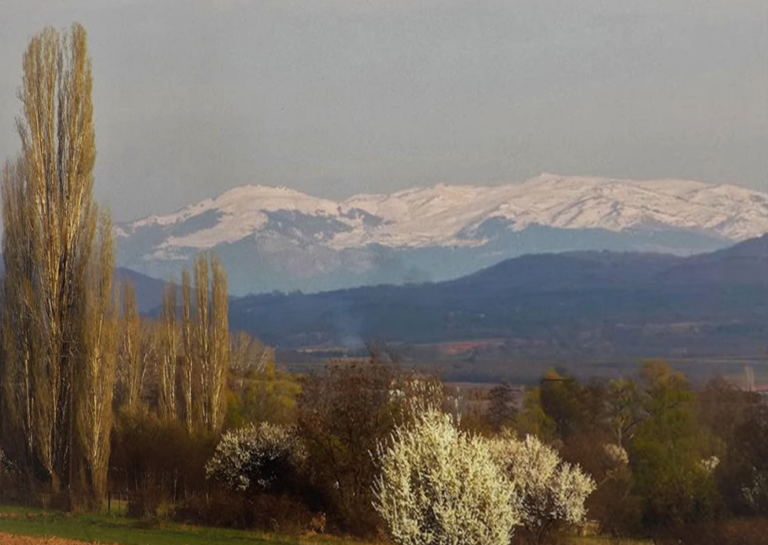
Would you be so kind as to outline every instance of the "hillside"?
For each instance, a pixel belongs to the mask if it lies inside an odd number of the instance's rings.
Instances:
[[[387,285],[312,294],[279,294],[244,297],[231,303],[232,327],[250,330],[266,341],[283,348],[354,346],[367,339],[413,345],[493,339],[504,354],[531,358],[604,359],[684,355],[762,355],[768,342],[768,235],[714,253],[685,257],[667,255],[600,252],[533,255],[512,259],[455,281],[402,286]]]

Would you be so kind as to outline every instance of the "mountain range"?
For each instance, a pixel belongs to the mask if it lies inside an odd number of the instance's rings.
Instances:
[[[229,307],[232,328],[248,330],[274,346],[297,349],[359,346],[364,341],[379,339],[402,346],[453,346],[460,342],[495,351],[496,357],[577,361],[624,361],[649,357],[763,357],[768,343],[768,234],[715,252],[685,257],[666,254],[595,252],[529,255],[505,261],[465,277],[445,282],[402,286],[373,286],[311,294],[263,294],[234,299]]]
[[[338,289],[364,285],[435,282],[464,276],[509,258],[525,254],[585,250],[609,250],[655,252],[683,255],[712,251],[768,232],[768,194],[730,185],[713,185],[683,180],[640,181],[543,174],[526,182],[494,186],[456,186],[444,185],[400,191],[387,195],[356,195],[341,201],[313,197],[291,189],[257,186],[240,187],[166,215],[156,215],[116,226],[118,265],[158,278],[174,277],[200,251],[215,250],[227,267],[232,294],[301,290],[307,292]]]

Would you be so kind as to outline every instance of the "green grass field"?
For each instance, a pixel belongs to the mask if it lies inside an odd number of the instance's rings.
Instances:
[[[310,535],[300,536],[282,535],[226,529],[210,528],[184,525],[163,521],[151,522],[132,519],[117,515],[68,514],[14,506],[0,506],[0,532],[17,535],[67,538],[86,542],[115,543],[123,545],[366,545],[361,541],[324,536]],[[601,538],[572,538],[571,545],[610,545],[611,541]],[[648,545],[645,541],[622,541],[620,545]]]
[[[124,545],[247,545],[341,545],[347,543],[360,545],[361,542],[338,539],[322,536],[294,536],[182,525],[164,521],[151,522],[126,518],[122,516],[83,514],[68,514],[14,506],[0,506],[0,532],[18,535],[59,537],[90,542],[117,543]]]

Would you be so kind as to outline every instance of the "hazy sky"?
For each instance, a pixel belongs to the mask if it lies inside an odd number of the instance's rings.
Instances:
[[[246,183],[284,185],[319,196],[341,197],[360,192],[383,192],[438,183],[489,184],[521,180],[544,172],[638,178],[683,177],[768,190],[768,2],[764,0],[327,0],[0,0],[0,159],[18,151],[13,119],[21,110],[15,94],[20,83],[22,55],[30,37],[47,24],[63,29],[76,20],[86,25],[93,62],[97,140],[96,193],[109,202],[116,221],[167,211]]]

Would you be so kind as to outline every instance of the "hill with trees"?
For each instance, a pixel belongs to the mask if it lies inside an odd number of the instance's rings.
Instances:
[[[454,281],[399,286],[386,285],[312,294],[293,293],[250,296],[232,301],[230,319],[234,328],[258,333],[266,342],[284,348],[354,347],[371,338],[404,346],[494,339],[506,354],[538,359],[630,359],[640,357],[694,355],[762,355],[768,338],[768,234],[716,252],[686,257],[657,254],[594,252],[531,255],[509,260]]]

